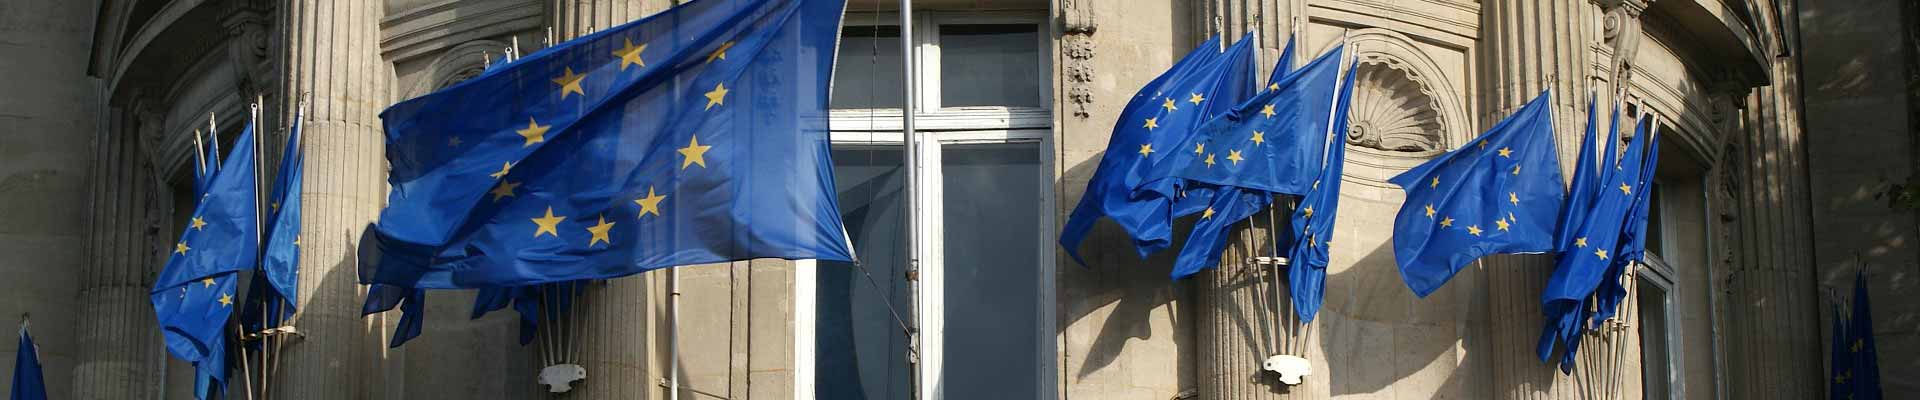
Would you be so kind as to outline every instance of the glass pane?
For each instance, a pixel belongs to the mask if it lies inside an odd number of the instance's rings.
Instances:
[[[1663,234],[1664,221],[1663,211],[1661,186],[1657,180],[1651,187],[1649,195],[1648,212],[1646,249],[1653,253],[1673,256],[1665,253]]]
[[[899,147],[836,147],[832,153],[836,183],[843,218],[857,252],[874,282],[851,263],[820,261],[817,276],[815,372],[817,399],[911,399],[911,368],[906,362],[906,339],[886,305],[889,301],[900,312],[910,310],[907,300],[911,290],[902,276],[905,264],[903,233],[903,168]]]
[[[848,26],[843,28],[833,77],[830,107],[836,109],[901,108],[904,96],[900,33],[899,26]]]
[[[1643,375],[1643,399],[1672,399],[1670,386],[1671,360],[1669,356],[1666,294],[1664,290],[1642,279],[1636,288],[1638,293],[1636,299],[1638,303]]]
[[[1039,246],[1052,243],[1040,239],[1041,168],[1036,144],[998,144],[994,145],[945,145],[942,154],[944,274],[944,358],[941,396],[946,399],[1008,399],[1033,398],[1043,375],[1036,365],[1041,346],[1038,328],[1040,306],[1036,286]]]
[[[1006,106],[1037,107],[1041,106],[1040,87],[1045,76],[1040,69],[1038,24],[949,24],[939,26],[941,86],[941,107],[988,106]]]

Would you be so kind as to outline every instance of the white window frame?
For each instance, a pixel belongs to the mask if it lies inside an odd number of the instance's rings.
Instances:
[[[920,238],[921,269],[919,275],[920,297],[915,314],[927,317],[920,322],[920,363],[925,381],[918,387],[920,399],[939,399],[944,358],[944,319],[944,297],[945,278],[943,185],[941,156],[946,147],[974,144],[1031,144],[1040,161],[1034,176],[1040,194],[1035,203],[1041,217],[1033,240],[1051,245],[1055,228],[1054,183],[1047,171],[1054,171],[1052,104],[1049,58],[1052,46],[1044,12],[916,12],[914,23],[915,80],[920,99],[916,105],[916,136],[919,146],[914,158],[921,176],[913,189],[920,194],[917,234]],[[941,107],[939,26],[951,24],[1014,24],[1029,23],[1037,26],[1039,72],[1041,107]],[[1056,397],[1058,378],[1056,331],[1055,246],[1043,245],[1034,256],[1033,288],[1036,292],[1034,339],[1040,349],[1032,356],[1039,374],[1033,399]],[[817,279],[817,262],[806,260],[796,263],[795,288],[795,400],[813,400],[816,396],[815,380]],[[831,142],[835,145],[872,145],[900,147],[904,144],[900,108],[838,109],[830,111]],[[843,21],[844,26],[897,26],[898,13],[849,13]]]
[[[1674,300],[1677,296],[1674,267],[1658,254],[1667,248],[1666,239],[1678,237],[1671,219],[1676,215],[1665,203],[1672,195],[1659,191],[1661,179],[1656,178],[1653,189],[1657,199],[1649,205],[1658,209],[1662,218],[1657,225],[1648,228],[1660,230],[1662,242],[1648,243],[1644,262],[1635,273],[1638,284],[1650,284],[1660,289],[1665,295],[1660,298],[1664,340],[1666,344],[1667,383],[1669,399],[1681,398],[1685,393],[1684,380],[1679,376],[1685,371],[1682,347],[1682,324],[1674,307]],[[1641,362],[1644,367],[1647,363],[1643,356]],[[1644,347],[1644,336],[1640,346]],[[1636,312],[1643,319],[1643,313]]]

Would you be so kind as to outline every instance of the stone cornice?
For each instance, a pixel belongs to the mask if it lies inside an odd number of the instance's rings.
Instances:
[[[518,0],[500,0],[474,1],[448,0],[398,12],[381,21],[381,36],[380,51],[388,62],[399,63],[435,54],[455,44],[517,32],[537,29],[543,24],[544,12],[542,4],[538,2]]]

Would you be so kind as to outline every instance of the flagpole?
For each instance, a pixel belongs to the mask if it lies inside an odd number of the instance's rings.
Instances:
[[[906,277],[909,281],[913,309],[911,313],[914,329],[908,332],[908,361],[912,376],[910,386],[914,399],[924,399],[925,378],[922,360],[918,357],[923,338],[916,327],[922,326],[924,318],[923,282],[920,278],[921,246],[919,233],[920,191],[917,187],[920,177],[918,140],[915,128],[915,113],[919,95],[914,71],[917,57],[914,52],[913,39],[912,0],[899,0],[899,6],[904,102],[902,110],[903,160],[907,172],[904,184],[905,199],[908,203],[904,229],[908,259]]]

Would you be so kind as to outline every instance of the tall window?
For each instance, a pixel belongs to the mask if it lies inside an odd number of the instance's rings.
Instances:
[[[811,364],[802,361],[802,377],[811,376],[812,392],[819,399],[908,399],[917,390],[931,398],[1049,398],[1053,392],[1052,263],[1051,132],[1043,14],[917,14],[913,28],[916,57],[913,82],[921,93],[916,114],[921,147],[915,155],[922,178],[914,187],[920,202],[908,206],[900,119],[904,101],[898,16],[851,13],[845,18],[831,99],[835,171],[843,216],[862,265],[820,261],[813,279],[812,311],[816,314]],[[908,212],[919,212],[920,302],[911,302],[903,219]],[[921,314],[923,387],[913,387],[907,340],[894,312],[902,319]]]

